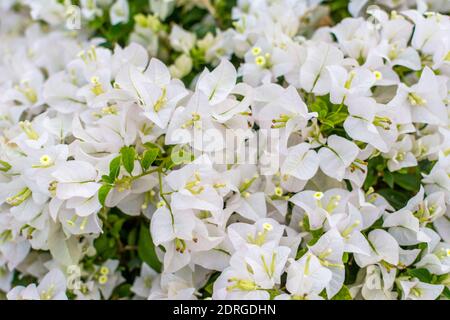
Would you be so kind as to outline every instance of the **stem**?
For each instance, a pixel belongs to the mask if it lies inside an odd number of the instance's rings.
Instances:
[[[159,166],[158,168],[148,171],[136,176],[133,176],[132,179],[134,180],[144,176],[150,174],[157,172],[161,169],[160,168]]]
[[[162,183],[162,167],[159,167],[158,173],[159,189],[159,193],[161,197],[166,204],[168,208],[171,215],[172,225],[174,225],[174,218],[173,213],[171,207],[169,203],[165,197],[163,190]]]

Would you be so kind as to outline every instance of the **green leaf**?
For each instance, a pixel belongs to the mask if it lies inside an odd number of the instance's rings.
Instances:
[[[394,177],[392,173],[390,171],[386,170],[384,173],[383,177],[383,181],[391,188],[395,187],[394,186]]]
[[[419,171],[420,173],[429,174],[434,165],[434,162],[426,159],[419,162]]]
[[[414,192],[418,192],[420,188],[420,176],[416,174],[402,174],[395,172],[391,175],[393,175],[394,182],[402,188],[406,190]]]
[[[113,182],[115,181],[110,179],[112,178],[108,175],[102,175],[102,181],[109,184],[115,183]]]
[[[368,170],[368,172],[365,180],[363,186],[364,190],[366,190],[367,191],[370,187],[375,185],[377,183],[378,177],[376,173],[372,170]]]
[[[301,258],[308,250],[308,248],[302,248],[298,250],[295,258],[297,260]]]
[[[117,239],[121,238],[120,237],[120,232],[122,228],[122,226],[126,220],[125,218],[120,218],[122,219],[118,219],[114,224],[112,229],[111,230],[111,235]]]
[[[123,147],[120,151],[122,159],[122,163],[124,167],[129,174],[131,174],[134,168],[134,162],[136,154],[136,152],[134,148],[132,147]]]
[[[131,246],[134,246],[136,244],[137,236],[137,228],[133,228],[128,235],[127,240],[127,244]]]
[[[326,119],[331,122],[335,125],[340,124],[344,122],[348,116],[347,113],[343,112],[338,112],[340,113],[334,113],[329,115]]]
[[[387,189],[381,189],[376,192],[380,194],[380,195],[384,197],[396,210],[403,208],[406,204],[410,197],[407,193],[406,195],[405,192],[401,192],[394,190],[386,188]]]
[[[309,219],[308,215],[304,215],[302,222],[302,225],[306,232],[310,232],[310,226]]]
[[[116,296],[117,294],[117,298],[126,298],[131,296],[132,294],[131,289],[132,285],[128,283],[124,283],[115,288],[114,291],[113,296]]]
[[[107,233],[102,233],[94,242],[94,246],[97,252],[99,257],[103,258],[105,260],[116,257],[117,246],[116,241],[112,238],[108,238],[108,237]]]
[[[30,275],[26,275],[19,272],[14,272],[12,283],[15,286],[28,286],[28,285],[36,282],[36,278]]]
[[[319,229],[310,231],[313,238],[308,242],[308,246],[311,246],[315,244],[320,238],[323,234],[324,232],[323,228],[321,228]]]
[[[154,148],[158,149],[163,152],[164,152],[162,148],[159,144],[151,142],[147,142],[142,145],[147,149],[151,149]]]
[[[447,299],[450,299],[450,291],[449,287],[445,286],[447,287],[444,287],[444,289],[442,293]]]
[[[107,196],[112,188],[112,186],[107,184],[106,184],[101,187],[100,188],[98,194],[98,198],[101,205],[103,206],[105,205],[105,201]]]
[[[430,283],[432,282],[432,276],[430,272],[427,269],[423,268],[420,268],[416,269],[411,269],[407,271],[409,275],[418,279],[423,282]]]
[[[320,98],[316,98],[318,99],[309,106],[309,107],[312,112],[317,112],[319,116],[320,117],[324,117],[327,115],[328,111],[328,107],[326,102]]]
[[[333,296],[331,300],[352,300],[352,297],[350,292],[347,286],[343,285],[339,292],[334,296]]]
[[[161,272],[161,263],[158,259],[156,253],[154,244],[150,234],[149,227],[143,223],[140,228],[138,244],[138,254],[141,260],[143,260],[145,263],[158,272]]]
[[[323,235],[324,231],[323,228],[318,229],[312,230],[311,229],[311,233],[314,238],[319,238]]]
[[[12,166],[7,162],[0,160],[0,171],[5,172],[6,172],[10,170]]]
[[[207,282],[201,290],[200,288],[200,291],[204,291],[203,298],[210,297],[212,296],[213,290],[213,286],[216,280],[220,275],[222,273],[218,272],[214,272],[209,278]]]
[[[102,233],[96,240],[95,238],[94,244],[96,251],[101,254],[103,252],[108,249],[108,239],[106,233]]]
[[[147,170],[156,159],[159,153],[159,149],[156,148],[152,148],[144,152],[142,160],[142,166],[143,170]]]
[[[333,128],[335,127],[334,122],[327,119],[321,119],[320,122],[325,125],[330,127]]]
[[[349,253],[347,252],[346,251],[343,255],[343,260],[342,258],[343,262],[343,263],[347,263],[349,259]]]
[[[353,299],[349,290],[347,286],[345,285],[343,285],[339,291],[338,293],[331,298],[331,300],[351,300]],[[326,300],[328,300],[329,299],[327,295],[325,288],[319,295],[325,299]]]
[[[201,20],[205,15],[206,10],[198,7],[192,7],[188,14],[184,14],[180,17],[182,21],[180,21],[182,26],[189,29],[189,28],[197,22]],[[180,12],[180,11],[181,10],[177,11]]]
[[[109,167],[110,171],[109,175],[111,180],[114,181],[118,176],[120,172],[121,156],[119,155],[110,162],[110,166]]]

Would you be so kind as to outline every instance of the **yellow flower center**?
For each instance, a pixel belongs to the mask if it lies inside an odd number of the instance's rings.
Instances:
[[[108,281],[108,276],[106,275],[101,275],[98,279],[99,284],[103,285],[107,283]]]
[[[261,52],[262,51],[260,47],[253,47],[251,51],[254,56],[258,56]]]
[[[372,73],[374,73],[376,80],[381,80],[383,77],[381,72],[379,71],[375,71]]]
[[[100,84],[100,80],[97,76],[93,76],[91,79],[91,84],[93,85],[91,89],[92,93],[97,96],[103,93],[104,93],[104,91],[101,82]]]

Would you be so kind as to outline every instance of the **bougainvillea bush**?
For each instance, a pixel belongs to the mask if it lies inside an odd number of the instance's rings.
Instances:
[[[445,0],[354,0],[350,1],[290,0],[79,0],[1,0],[0,13],[0,298],[13,299],[450,299],[450,134],[448,106],[450,102],[450,2]]]

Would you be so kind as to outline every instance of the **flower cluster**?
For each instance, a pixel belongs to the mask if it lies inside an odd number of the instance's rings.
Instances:
[[[375,1],[379,6],[368,6],[368,1],[349,1],[347,18],[335,22],[337,14],[325,1],[265,0],[241,0],[231,7],[224,1],[94,1],[8,1],[0,5],[0,144],[0,290],[9,299],[409,299],[450,299],[450,134],[448,106],[450,102],[450,22],[447,1]],[[176,13],[188,10],[201,14],[198,21],[186,21]],[[81,29],[67,29],[79,8]]]

